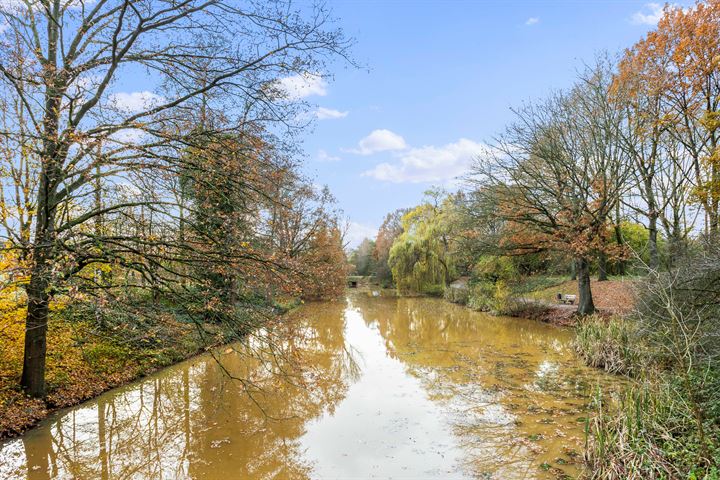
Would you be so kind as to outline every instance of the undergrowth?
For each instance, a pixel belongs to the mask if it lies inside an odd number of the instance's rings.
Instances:
[[[620,479],[667,479],[720,480],[720,301],[720,255],[711,255],[693,259],[672,272],[662,273],[652,272],[644,282],[638,304],[632,314],[624,317],[603,318],[593,317],[582,320],[577,328],[576,349],[589,365],[632,377],[636,382],[619,398],[611,398],[599,391],[595,400],[596,412],[587,425],[587,445],[585,456],[589,478],[601,480]]]

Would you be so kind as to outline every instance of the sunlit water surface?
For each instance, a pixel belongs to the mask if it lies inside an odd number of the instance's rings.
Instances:
[[[0,444],[0,479],[295,479],[554,478],[578,475],[588,404],[597,385],[612,386],[614,378],[583,366],[571,351],[572,332],[533,321],[484,315],[435,299],[373,297],[358,291],[341,302],[308,304],[284,320],[290,331],[281,328],[231,349],[227,348],[184,362],[72,409],[59,412],[20,438]]]

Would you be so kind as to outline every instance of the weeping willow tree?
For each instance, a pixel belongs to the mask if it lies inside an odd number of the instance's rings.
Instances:
[[[430,192],[430,201],[426,202],[405,214],[402,219],[402,232],[396,239],[391,249],[388,262],[397,288],[402,293],[414,292],[432,294],[441,294],[448,283],[455,275],[455,266],[451,252],[452,236],[456,211],[453,196],[447,196],[440,202],[440,194]]]

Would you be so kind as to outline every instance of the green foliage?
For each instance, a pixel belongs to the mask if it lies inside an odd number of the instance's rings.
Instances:
[[[511,258],[512,263],[519,274],[529,276],[544,273],[552,269],[557,269],[559,265],[552,265],[553,256],[546,252],[541,253],[528,253],[524,255],[518,255]],[[564,267],[566,262],[563,262],[562,267]]]
[[[428,285],[424,286],[424,287],[420,293],[431,296],[438,297],[443,297],[446,288],[444,284],[436,284],[432,285]]]
[[[480,311],[487,311],[491,312],[504,313],[510,309],[511,291],[504,279],[493,282],[483,280],[475,282],[471,285],[467,305],[472,309]]]
[[[514,262],[510,257],[491,255],[483,255],[478,260],[473,269],[473,275],[467,304],[470,308],[481,311],[507,312],[512,293],[510,286],[519,276]]]
[[[84,350],[84,356],[89,366],[95,373],[102,374],[111,373],[119,369],[123,369],[133,358],[132,350],[129,347],[112,343],[98,343],[90,346]]]
[[[396,238],[390,251],[388,263],[391,269],[396,286],[401,293],[415,292],[435,295],[443,293],[445,285],[455,276],[455,267],[450,250],[450,246],[453,224],[452,220],[453,212],[452,205],[447,198],[440,207],[426,202],[405,214],[402,220],[403,232]]]
[[[535,275],[528,277],[524,277],[513,283],[513,293],[518,296],[519,296],[533,292],[537,292],[556,287],[563,284],[568,280],[568,276]]]
[[[643,265],[647,265],[650,261],[650,256],[648,248],[649,238],[649,231],[642,224],[626,221],[621,221],[620,227],[624,242],[638,256]],[[667,257],[667,245],[663,236],[658,233],[657,244],[658,252],[661,262]]]
[[[586,456],[590,479],[604,479],[692,478],[710,480],[717,479],[720,462],[720,425],[710,420],[704,422],[705,433],[702,439],[698,436],[697,425],[687,386],[671,375],[658,381],[651,381],[632,387],[615,403],[609,398],[599,395],[595,402],[597,411],[588,425],[589,442]]]
[[[500,280],[507,281],[513,281],[519,276],[515,265],[511,258],[503,256],[487,255],[483,255],[478,259],[473,272],[477,278],[494,283]]]
[[[495,289],[493,297],[493,310],[502,313],[506,312],[509,308],[511,299],[511,292],[507,284],[504,280],[498,280],[495,284]]]
[[[467,305],[469,298],[469,287],[466,285],[460,287],[456,287],[450,286],[445,289],[443,296],[446,300],[455,303],[463,305]]]
[[[375,250],[375,241],[365,238],[358,247],[351,252],[348,260],[355,268],[354,275],[367,276],[375,274],[377,270],[377,262],[373,255]]]
[[[471,285],[470,289],[468,302],[467,304],[471,309],[481,311],[489,311],[493,309],[493,299],[495,291],[495,286],[492,282],[484,281],[475,282]]]

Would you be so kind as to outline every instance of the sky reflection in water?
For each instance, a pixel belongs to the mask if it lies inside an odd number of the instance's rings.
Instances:
[[[211,356],[201,356],[52,416],[23,437],[0,444],[0,478],[21,479],[77,478],[88,479],[200,478],[204,479],[467,478],[555,478],[562,472],[576,476],[588,398],[597,384],[611,385],[618,380],[581,365],[571,351],[571,332],[533,321],[487,316],[436,299],[376,298],[357,292],[341,302],[308,304],[290,317],[296,329],[282,338],[291,339],[269,345],[258,340],[216,352],[224,368],[245,382],[229,379]]]

